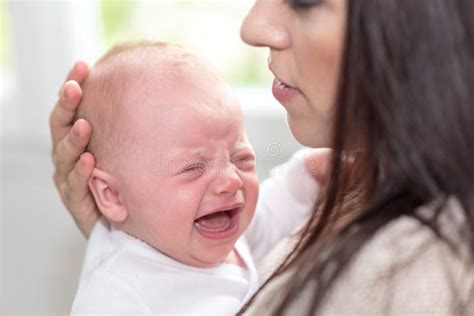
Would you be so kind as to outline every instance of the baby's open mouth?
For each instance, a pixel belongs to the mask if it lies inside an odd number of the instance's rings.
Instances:
[[[238,227],[238,221],[237,216],[241,208],[239,207],[237,208],[220,211],[202,216],[198,218],[194,221],[194,225],[199,232],[205,237],[213,239],[218,239],[227,238],[231,236]]]

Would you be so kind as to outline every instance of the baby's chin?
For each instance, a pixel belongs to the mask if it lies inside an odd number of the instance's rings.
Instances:
[[[213,254],[200,255],[198,256],[192,257],[192,262],[189,262],[188,264],[196,267],[207,268],[215,267],[221,264],[226,263],[232,263],[228,261],[232,258],[230,258],[233,253],[233,249],[234,247],[229,248],[225,253]]]
[[[232,241],[234,242],[230,242],[224,246],[216,247],[211,247],[205,250],[198,253],[189,254],[184,260],[178,260],[185,264],[197,267],[206,268],[216,267],[217,266],[224,263],[233,263],[235,255],[234,249],[236,241]]]

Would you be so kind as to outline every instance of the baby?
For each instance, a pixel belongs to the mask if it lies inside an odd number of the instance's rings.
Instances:
[[[301,224],[314,202],[300,197],[313,194],[299,194],[298,187],[317,191],[317,184],[303,168],[303,153],[297,155],[262,185],[262,194],[257,205],[259,187],[255,166],[255,155],[245,133],[242,110],[230,87],[212,68],[200,59],[181,48],[163,43],[146,42],[118,46],[109,51],[93,68],[83,86],[83,98],[77,116],[87,119],[94,129],[89,148],[96,158],[96,167],[88,184],[103,217],[94,228],[89,240],[78,291],[72,309],[72,313],[154,314],[158,313],[205,314],[235,314],[259,286],[255,265],[278,241],[289,235]]]

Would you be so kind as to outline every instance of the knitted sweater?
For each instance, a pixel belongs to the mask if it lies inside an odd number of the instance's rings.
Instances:
[[[474,316],[474,267],[471,262],[472,257],[463,233],[467,228],[466,221],[458,201],[451,197],[447,203],[439,221],[442,235],[450,242],[458,246],[459,252],[453,252],[448,243],[438,238],[432,230],[411,217],[401,217],[380,230],[360,251],[348,267],[336,281],[327,294],[317,315],[449,315],[460,314],[455,305],[459,300],[468,305],[462,314]],[[269,283],[246,314],[253,315],[270,315],[274,313],[280,301],[287,282],[292,278],[294,270],[290,269]],[[309,285],[288,308],[286,315],[302,315],[311,301],[311,290]],[[419,209],[421,213],[432,212],[432,206],[426,206]],[[280,245],[278,253],[282,255],[284,246]],[[288,245],[294,244],[290,239]]]

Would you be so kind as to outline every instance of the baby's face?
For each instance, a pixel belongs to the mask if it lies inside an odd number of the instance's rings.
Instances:
[[[225,83],[214,84],[199,83],[197,88],[184,83],[178,88],[150,90],[142,95],[132,96],[129,101],[135,104],[133,110],[128,112],[128,136],[131,140],[133,154],[125,157],[118,187],[119,193],[129,213],[125,230],[175,259],[186,264],[203,267],[213,266],[224,261],[238,239],[248,226],[254,214],[258,195],[258,181],[255,168],[255,156],[244,132],[243,117],[239,103]]]

